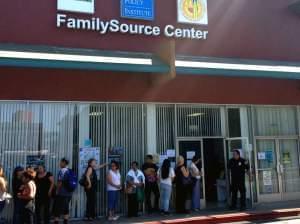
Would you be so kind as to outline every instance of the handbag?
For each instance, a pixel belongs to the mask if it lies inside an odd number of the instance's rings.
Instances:
[[[79,183],[82,187],[86,187],[87,185],[87,179],[85,174],[83,174],[80,179],[79,182]]]
[[[128,194],[134,193],[133,192],[133,187],[131,186],[126,185],[125,189],[125,193]]]
[[[187,176],[189,177],[182,176],[182,184],[185,186],[193,185],[191,184],[193,183],[191,175]]]
[[[5,203],[8,205],[9,204],[11,199],[13,198],[12,195],[6,192],[5,192],[3,196],[5,200]]]

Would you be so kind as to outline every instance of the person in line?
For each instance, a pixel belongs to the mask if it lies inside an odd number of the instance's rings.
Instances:
[[[146,160],[142,167],[142,170],[146,179],[145,186],[145,198],[146,208],[149,214],[150,213],[160,210],[159,209],[159,200],[160,196],[159,189],[157,181],[157,174],[158,168],[156,164],[154,164],[152,155],[146,155]],[[154,195],[154,207],[153,209],[151,199],[152,197],[152,192]]]
[[[138,169],[138,162],[134,161],[131,165],[131,168],[127,174],[126,179],[126,192],[128,196],[128,217],[138,217],[138,211],[139,207],[138,198],[138,191],[140,191],[144,189],[145,179],[143,172]]]
[[[177,166],[175,171],[176,179],[176,213],[183,214],[181,213],[185,214],[188,213],[188,210],[186,210],[186,203],[189,187],[188,185],[190,184],[189,180],[189,174],[190,176],[188,169],[186,168],[183,156],[179,156],[177,159]]]
[[[19,224],[21,219],[21,213],[22,203],[21,199],[18,198],[18,195],[21,191],[21,187],[23,184],[22,179],[24,171],[24,168],[20,166],[18,166],[14,169],[13,174],[12,181],[13,199],[14,204],[13,219],[13,224]]]
[[[163,162],[162,167],[159,169],[158,174],[158,178],[160,182],[160,204],[161,212],[165,215],[169,215],[169,205],[171,197],[172,191],[172,183],[175,177],[175,173],[173,168],[171,167],[171,163],[169,159],[165,159]]]
[[[232,199],[232,203],[230,209],[233,209],[232,210],[236,209],[237,201],[237,196],[238,190],[240,193],[240,206],[241,204],[240,210],[242,211],[246,209],[246,195],[245,178],[245,174],[247,171],[249,175],[249,164],[247,160],[243,159],[240,155],[240,151],[238,150],[234,150],[233,153],[233,158],[229,161],[228,165],[228,169],[230,169],[231,177],[231,185]]]
[[[57,224],[59,223],[59,219],[62,214],[64,219],[64,224],[67,224],[69,219],[69,205],[72,198],[72,192],[69,191],[66,186],[65,182],[67,181],[69,169],[68,168],[69,161],[67,159],[63,158],[60,162],[60,170],[58,174],[57,190],[55,199],[54,204],[53,215],[54,213],[54,223]]]
[[[0,164],[0,220],[1,218],[1,214],[3,210],[5,207],[6,201],[7,187],[7,183],[4,173],[3,167]]]
[[[36,198],[35,202],[36,208],[36,218],[37,224],[44,223],[44,224],[48,224],[50,221],[50,204],[53,193],[54,187],[54,178],[52,174],[52,173],[46,171],[45,166],[40,164],[37,168],[37,175],[35,179],[35,183],[37,188]]]
[[[88,166],[85,172],[86,179],[86,183],[85,190],[87,200],[86,203],[86,218],[90,221],[96,219],[96,209],[97,191],[97,185],[98,180],[96,170],[104,168],[107,164],[102,164],[98,166],[97,167],[97,163],[96,159],[93,158],[88,161]]]
[[[35,222],[35,204],[34,202],[36,194],[36,186],[34,180],[36,176],[36,172],[32,169],[26,169],[26,170],[23,174],[22,180],[23,184],[20,189],[21,191],[22,192],[18,193],[18,197],[21,201],[21,212],[20,223],[25,224],[34,224]]]
[[[193,179],[192,199],[192,204],[191,208],[195,211],[197,212],[200,211],[200,182],[202,174],[198,167],[199,167],[198,165],[200,164],[201,160],[196,156],[194,156],[192,160],[192,162],[190,166],[190,172]]]
[[[119,199],[119,192],[122,188],[121,181],[121,176],[119,170],[119,166],[118,162],[114,161],[112,161],[110,167],[110,169],[107,174],[107,185],[108,201],[108,205],[109,215],[108,220],[111,221],[117,221],[119,218],[120,217],[115,215],[115,214],[117,207],[117,203]]]

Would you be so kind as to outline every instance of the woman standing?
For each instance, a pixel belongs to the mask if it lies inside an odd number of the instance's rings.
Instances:
[[[37,175],[35,179],[36,186],[37,190],[35,203],[36,211],[37,224],[43,223],[48,224],[50,220],[50,202],[54,188],[54,178],[52,174],[52,173],[46,171],[45,167],[43,165],[39,165],[37,171]]]
[[[21,215],[22,201],[18,198],[18,194],[21,192],[20,190],[23,183],[22,181],[22,177],[24,172],[24,168],[20,166],[17,166],[14,170],[12,180],[13,197],[14,205],[13,220],[13,224],[19,224],[21,219]]]
[[[176,175],[176,212],[179,213],[188,213],[185,206],[187,198],[187,195],[189,187],[189,172],[186,168],[184,164],[184,158],[181,156],[180,155],[177,159],[177,165],[175,173]]]
[[[96,217],[96,209],[97,189],[97,177],[96,170],[99,169],[100,169],[106,166],[106,164],[104,164],[97,166],[97,162],[96,159],[90,159],[88,162],[88,166],[85,173],[86,178],[86,182],[85,191],[87,199],[86,206],[86,218],[91,221],[95,219]]]
[[[21,192],[18,194],[18,198],[22,201],[20,223],[29,224],[34,224],[35,222],[35,206],[34,201],[36,194],[36,186],[33,180],[35,180],[34,179],[36,175],[35,171],[32,169],[28,169],[24,172],[23,176],[22,181],[23,179],[23,184],[21,188]]]
[[[4,171],[2,166],[0,166],[0,216],[5,206],[6,202],[7,187],[7,183],[5,178]]]
[[[198,157],[194,156],[191,164],[190,169],[191,177],[192,175],[194,182],[193,180],[192,198],[192,209],[195,211],[199,211],[200,209],[200,186],[201,172],[198,167],[199,164],[201,160]]]
[[[119,192],[122,188],[121,181],[121,176],[119,170],[119,165],[116,161],[112,161],[111,164],[111,168],[108,172],[107,177],[107,183],[108,199],[108,203],[109,215],[108,220],[110,221],[114,221],[118,220],[119,216],[117,216],[116,217],[115,212],[117,208],[117,204],[119,197]]]
[[[139,191],[143,191],[145,184],[145,177],[142,171],[138,169],[138,162],[134,161],[131,165],[131,168],[127,174],[126,179],[126,191],[128,198],[128,217],[136,217],[138,216],[139,202],[138,197],[138,193]]]
[[[170,160],[169,159],[165,159],[163,162],[161,169],[160,168],[158,172],[158,176],[160,183],[160,204],[161,210],[164,215],[169,215],[169,204],[172,192],[172,183],[175,177],[174,169],[171,166]]]

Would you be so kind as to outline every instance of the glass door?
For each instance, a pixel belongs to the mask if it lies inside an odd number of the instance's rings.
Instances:
[[[191,139],[193,140],[179,140],[177,141],[178,151],[179,155],[183,156],[185,160],[187,167],[189,167],[192,161],[193,156],[196,156],[201,159],[201,164],[199,164],[199,169],[200,169],[202,173],[202,177],[205,177],[204,172],[203,153],[203,144],[202,140],[195,140]],[[206,207],[205,194],[205,185],[204,178],[201,178],[200,187],[200,199],[199,197],[201,208],[205,208]]]
[[[283,140],[278,140],[279,151],[280,157],[280,171],[282,182],[282,199],[284,200],[299,199],[300,197],[300,177],[299,160],[298,145],[298,141],[295,139],[285,139]]]
[[[252,167],[252,159],[251,155],[252,149],[249,144],[249,141],[247,137],[239,137],[237,138],[230,138],[226,139],[227,143],[226,153],[225,157],[227,162],[233,157],[233,151],[235,150],[239,150],[242,158],[243,158],[249,161],[250,171],[251,173]],[[251,207],[253,203],[253,190],[252,183],[249,178],[250,177],[246,176],[246,184],[245,182],[246,187],[246,191],[247,207]],[[227,172],[227,177],[228,195],[231,195],[230,186],[231,181],[230,178],[230,172],[227,168],[227,163],[226,166]],[[229,196],[228,200],[231,198]]]
[[[280,178],[279,163],[277,153],[276,141],[273,139],[260,139],[262,140],[257,140],[256,147],[257,170],[256,174],[258,189],[258,197],[259,201],[265,201],[263,202],[281,200],[281,193]]]
[[[288,200],[293,200],[300,199],[300,177],[299,154],[299,148],[297,139],[261,139],[257,141],[257,180],[259,192],[259,202],[277,201]]]

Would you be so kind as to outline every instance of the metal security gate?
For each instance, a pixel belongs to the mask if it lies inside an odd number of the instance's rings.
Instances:
[[[46,168],[56,176],[58,172],[60,158],[65,157],[70,160],[70,166],[78,173],[78,162],[79,148],[84,146],[84,139],[90,139],[94,147],[100,147],[100,163],[107,162],[107,150],[111,147],[120,147],[124,148],[124,159],[121,169],[122,177],[125,177],[126,173],[130,167],[130,163],[135,160],[142,164],[145,153],[145,116],[143,104],[105,104],[98,103],[93,104],[83,103],[49,103],[27,102],[0,102],[0,162],[4,168],[10,184],[11,182],[11,177],[14,167],[21,165],[26,167],[29,156],[40,155],[44,156]],[[85,195],[82,188],[78,187],[73,197],[71,204],[71,216],[75,218],[82,218],[85,214]],[[106,169],[102,169],[100,173],[97,206],[98,215],[102,216],[106,214],[107,207],[106,196]],[[125,203],[126,201],[123,194],[119,208],[119,212],[125,213],[126,209]],[[11,218],[13,209],[11,205],[5,209],[4,214],[7,219]]]
[[[47,169],[55,174],[58,170],[59,158],[66,156],[72,159],[73,153],[72,147],[73,145],[73,127],[74,105],[69,103],[67,104],[56,104],[28,103],[0,103],[0,143],[1,165],[2,163],[10,184],[12,180],[12,174],[14,167],[20,165],[26,167],[26,165],[28,158],[35,155],[44,156],[44,159]],[[8,219],[12,216],[12,203],[4,212],[5,215]],[[9,189],[12,189],[10,185]]]
[[[175,106],[173,105],[159,104],[160,105],[156,105],[156,131],[157,149],[157,153],[160,154],[164,154],[167,148],[168,149],[174,149],[175,147],[175,138],[176,140],[175,133]]]
[[[254,136],[256,172],[256,181],[258,197],[258,202],[267,202],[293,200],[300,200],[300,167],[299,138],[300,134],[299,117],[299,108],[290,106],[274,107],[276,106],[252,107],[254,132]]]

